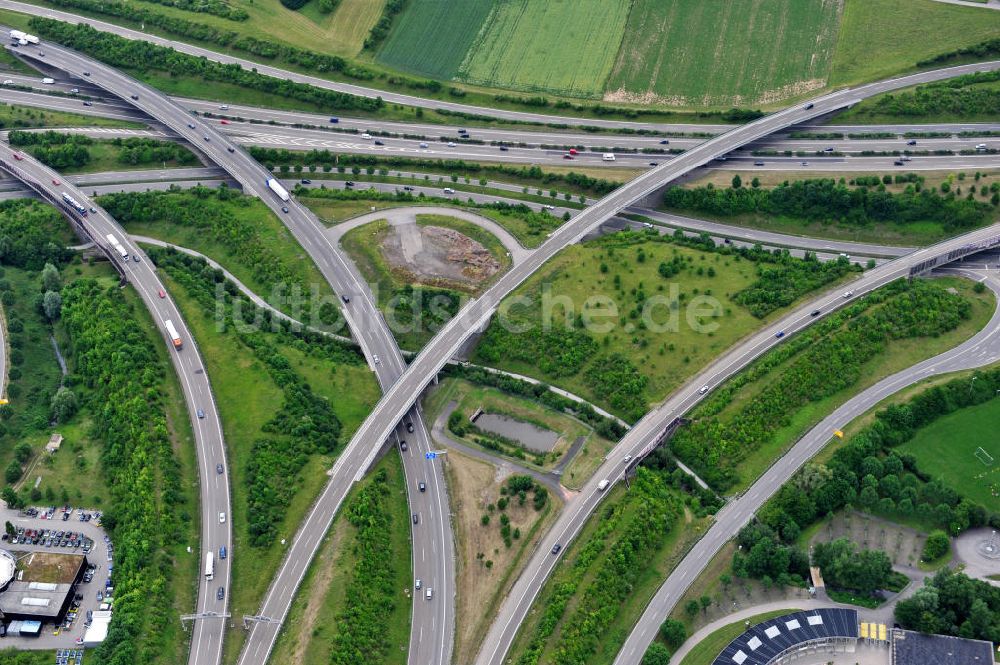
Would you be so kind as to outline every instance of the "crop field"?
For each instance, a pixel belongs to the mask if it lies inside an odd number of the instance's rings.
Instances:
[[[965,408],[943,417],[918,432],[915,437],[900,447],[900,453],[909,453],[916,457],[919,468],[937,478],[971,500],[987,507],[1000,505],[1000,443],[996,436],[996,423],[1000,422],[1000,399],[994,399],[981,405]],[[976,450],[981,447],[987,454],[976,457]],[[987,455],[992,456],[994,461],[990,464]]]
[[[618,0],[509,0],[497,3],[462,65],[458,78],[470,83],[528,91],[545,91],[580,97],[595,96],[600,94],[618,52],[628,17],[630,3]]]
[[[825,86],[836,41],[842,0],[753,0],[749,2],[705,2],[701,0],[635,0],[625,32],[626,36],[609,81],[605,98],[613,101],[659,103],[681,106],[745,106],[771,103]]]
[[[443,2],[439,0],[410,0],[405,9],[397,18],[393,29],[380,50],[377,59],[384,64],[406,72],[443,79],[450,79],[456,76],[465,57],[495,5],[495,0],[464,0],[460,2]]]

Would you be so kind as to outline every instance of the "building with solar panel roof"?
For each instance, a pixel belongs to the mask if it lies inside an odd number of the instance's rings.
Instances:
[[[768,665],[787,662],[809,654],[828,653],[841,653],[854,650],[859,637],[858,612],[852,609],[829,608],[792,613],[765,621],[749,628],[726,647],[713,661],[713,665]]]

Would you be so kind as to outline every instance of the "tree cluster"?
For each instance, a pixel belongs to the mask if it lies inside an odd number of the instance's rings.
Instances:
[[[992,209],[988,204],[958,198],[954,193],[940,194],[933,190],[910,187],[898,194],[862,187],[850,188],[832,179],[824,178],[786,182],[772,189],[760,188],[717,188],[711,185],[693,188],[671,187],[664,195],[664,204],[670,208],[695,211],[724,217],[745,214],[779,215],[811,222],[836,222],[858,226],[879,222],[911,223],[929,221],[937,221],[950,230],[969,228],[987,222]]]
[[[45,263],[59,264],[67,260],[71,254],[59,240],[66,224],[53,208],[31,200],[18,199],[0,202],[0,264],[8,265],[31,270],[40,270]]]
[[[103,441],[102,466],[111,503],[104,516],[104,526],[109,530],[116,545],[114,574],[115,614],[105,641],[94,651],[95,662],[113,665],[147,662],[164,649],[166,636],[175,634],[177,620],[169,593],[173,564],[163,547],[179,538],[181,514],[185,512],[180,485],[180,466],[173,452],[163,404],[164,369],[151,340],[136,322],[136,314],[117,287],[107,287],[92,279],[78,279],[63,288],[63,319],[75,361],[74,376],[90,393],[88,402],[93,412],[92,427],[96,437]]]
[[[384,101],[380,96],[374,99],[361,97],[267,76],[243,68],[238,64],[225,64],[181,53],[173,49],[138,40],[129,40],[111,33],[98,31],[86,24],[74,25],[55,20],[33,17],[29,23],[32,31],[72,48],[88,54],[110,65],[131,70],[166,72],[173,76],[197,76],[209,81],[222,82],[334,109],[347,109],[374,112],[384,107]],[[239,43],[248,51],[260,41],[250,44],[245,37]],[[316,58],[325,57],[313,54]]]
[[[407,0],[387,0],[385,4],[381,15],[364,42],[364,48],[370,50],[375,50],[389,34],[392,25],[395,18],[406,6]]]
[[[821,542],[816,544],[813,551],[813,564],[820,568],[826,584],[836,589],[853,591],[869,597],[879,590],[888,588],[892,571],[892,564],[887,554],[880,550],[858,550],[857,545],[846,538],[839,538],[828,543]]]
[[[866,362],[876,357],[891,340],[932,336],[953,329],[970,314],[970,302],[933,283],[922,281],[910,283],[898,281],[801,335],[768,354],[712,400],[695,412],[695,423],[682,429],[671,440],[672,451],[715,488],[722,492],[737,483],[739,462],[788,423],[796,411],[811,402],[820,400],[854,384],[860,379]],[[787,362],[783,370],[740,409],[723,420],[715,416],[738,388],[760,377],[781,360]]]
[[[1000,588],[991,585],[987,582],[969,578],[966,574],[944,567],[910,598],[899,601],[895,608],[895,619],[905,628],[926,633],[944,634],[973,639],[986,640],[996,643],[1000,642]]]

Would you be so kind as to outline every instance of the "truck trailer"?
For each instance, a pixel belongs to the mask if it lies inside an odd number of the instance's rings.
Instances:
[[[288,202],[290,198],[288,191],[274,178],[268,178],[266,182],[268,187],[284,202]]]
[[[171,320],[167,319],[164,323],[166,329],[169,337],[175,349],[180,350],[182,347],[182,341],[174,325]]]
[[[22,45],[30,43],[36,45],[41,42],[37,36],[18,30],[11,30],[9,34],[12,42],[16,42]]]
[[[210,551],[206,553],[205,560],[205,565],[204,576],[206,581],[212,580],[214,576],[214,566],[215,562],[214,557],[214,553]]]
[[[123,247],[116,237],[112,234],[107,234],[106,238],[108,242],[114,250],[114,251],[118,253],[122,260],[127,261],[129,257],[127,250]]]

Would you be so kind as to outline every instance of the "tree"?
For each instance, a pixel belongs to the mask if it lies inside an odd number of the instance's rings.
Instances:
[[[690,617],[694,617],[698,612],[700,608],[699,601],[692,599],[686,603],[685,607],[685,611]]]
[[[58,291],[61,285],[61,281],[58,269],[52,263],[45,263],[41,273],[43,291]]]
[[[687,636],[686,629],[684,623],[675,619],[669,618],[660,626],[660,633],[665,642],[672,648],[676,650],[685,640]]]
[[[669,649],[658,643],[652,643],[642,658],[641,665],[669,665],[671,656]]]
[[[20,508],[22,504],[20,499],[12,487],[8,486],[3,489],[3,490],[0,496],[9,508]]]
[[[12,460],[5,471],[5,479],[7,483],[12,483],[16,482],[21,478],[23,471],[21,465],[16,460]]]
[[[43,298],[42,305],[43,313],[49,321],[54,321],[59,318],[62,304],[62,297],[57,291],[46,291]]]
[[[742,178],[737,174],[733,176],[731,183],[733,189],[740,189],[742,186]]]
[[[5,531],[8,536],[14,536],[16,533],[16,529],[10,520],[5,521]]]
[[[922,552],[922,559],[925,561],[933,561],[945,555],[950,547],[950,541],[948,536],[943,530],[935,530],[929,535]]]
[[[61,386],[53,396],[51,402],[51,410],[53,419],[61,423],[68,421],[76,412],[78,407],[78,403],[75,394],[71,389]]]
[[[712,601],[710,596],[706,595],[702,595],[699,600],[700,606],[703,611],[707,610],[707,608],[711,606]]]

